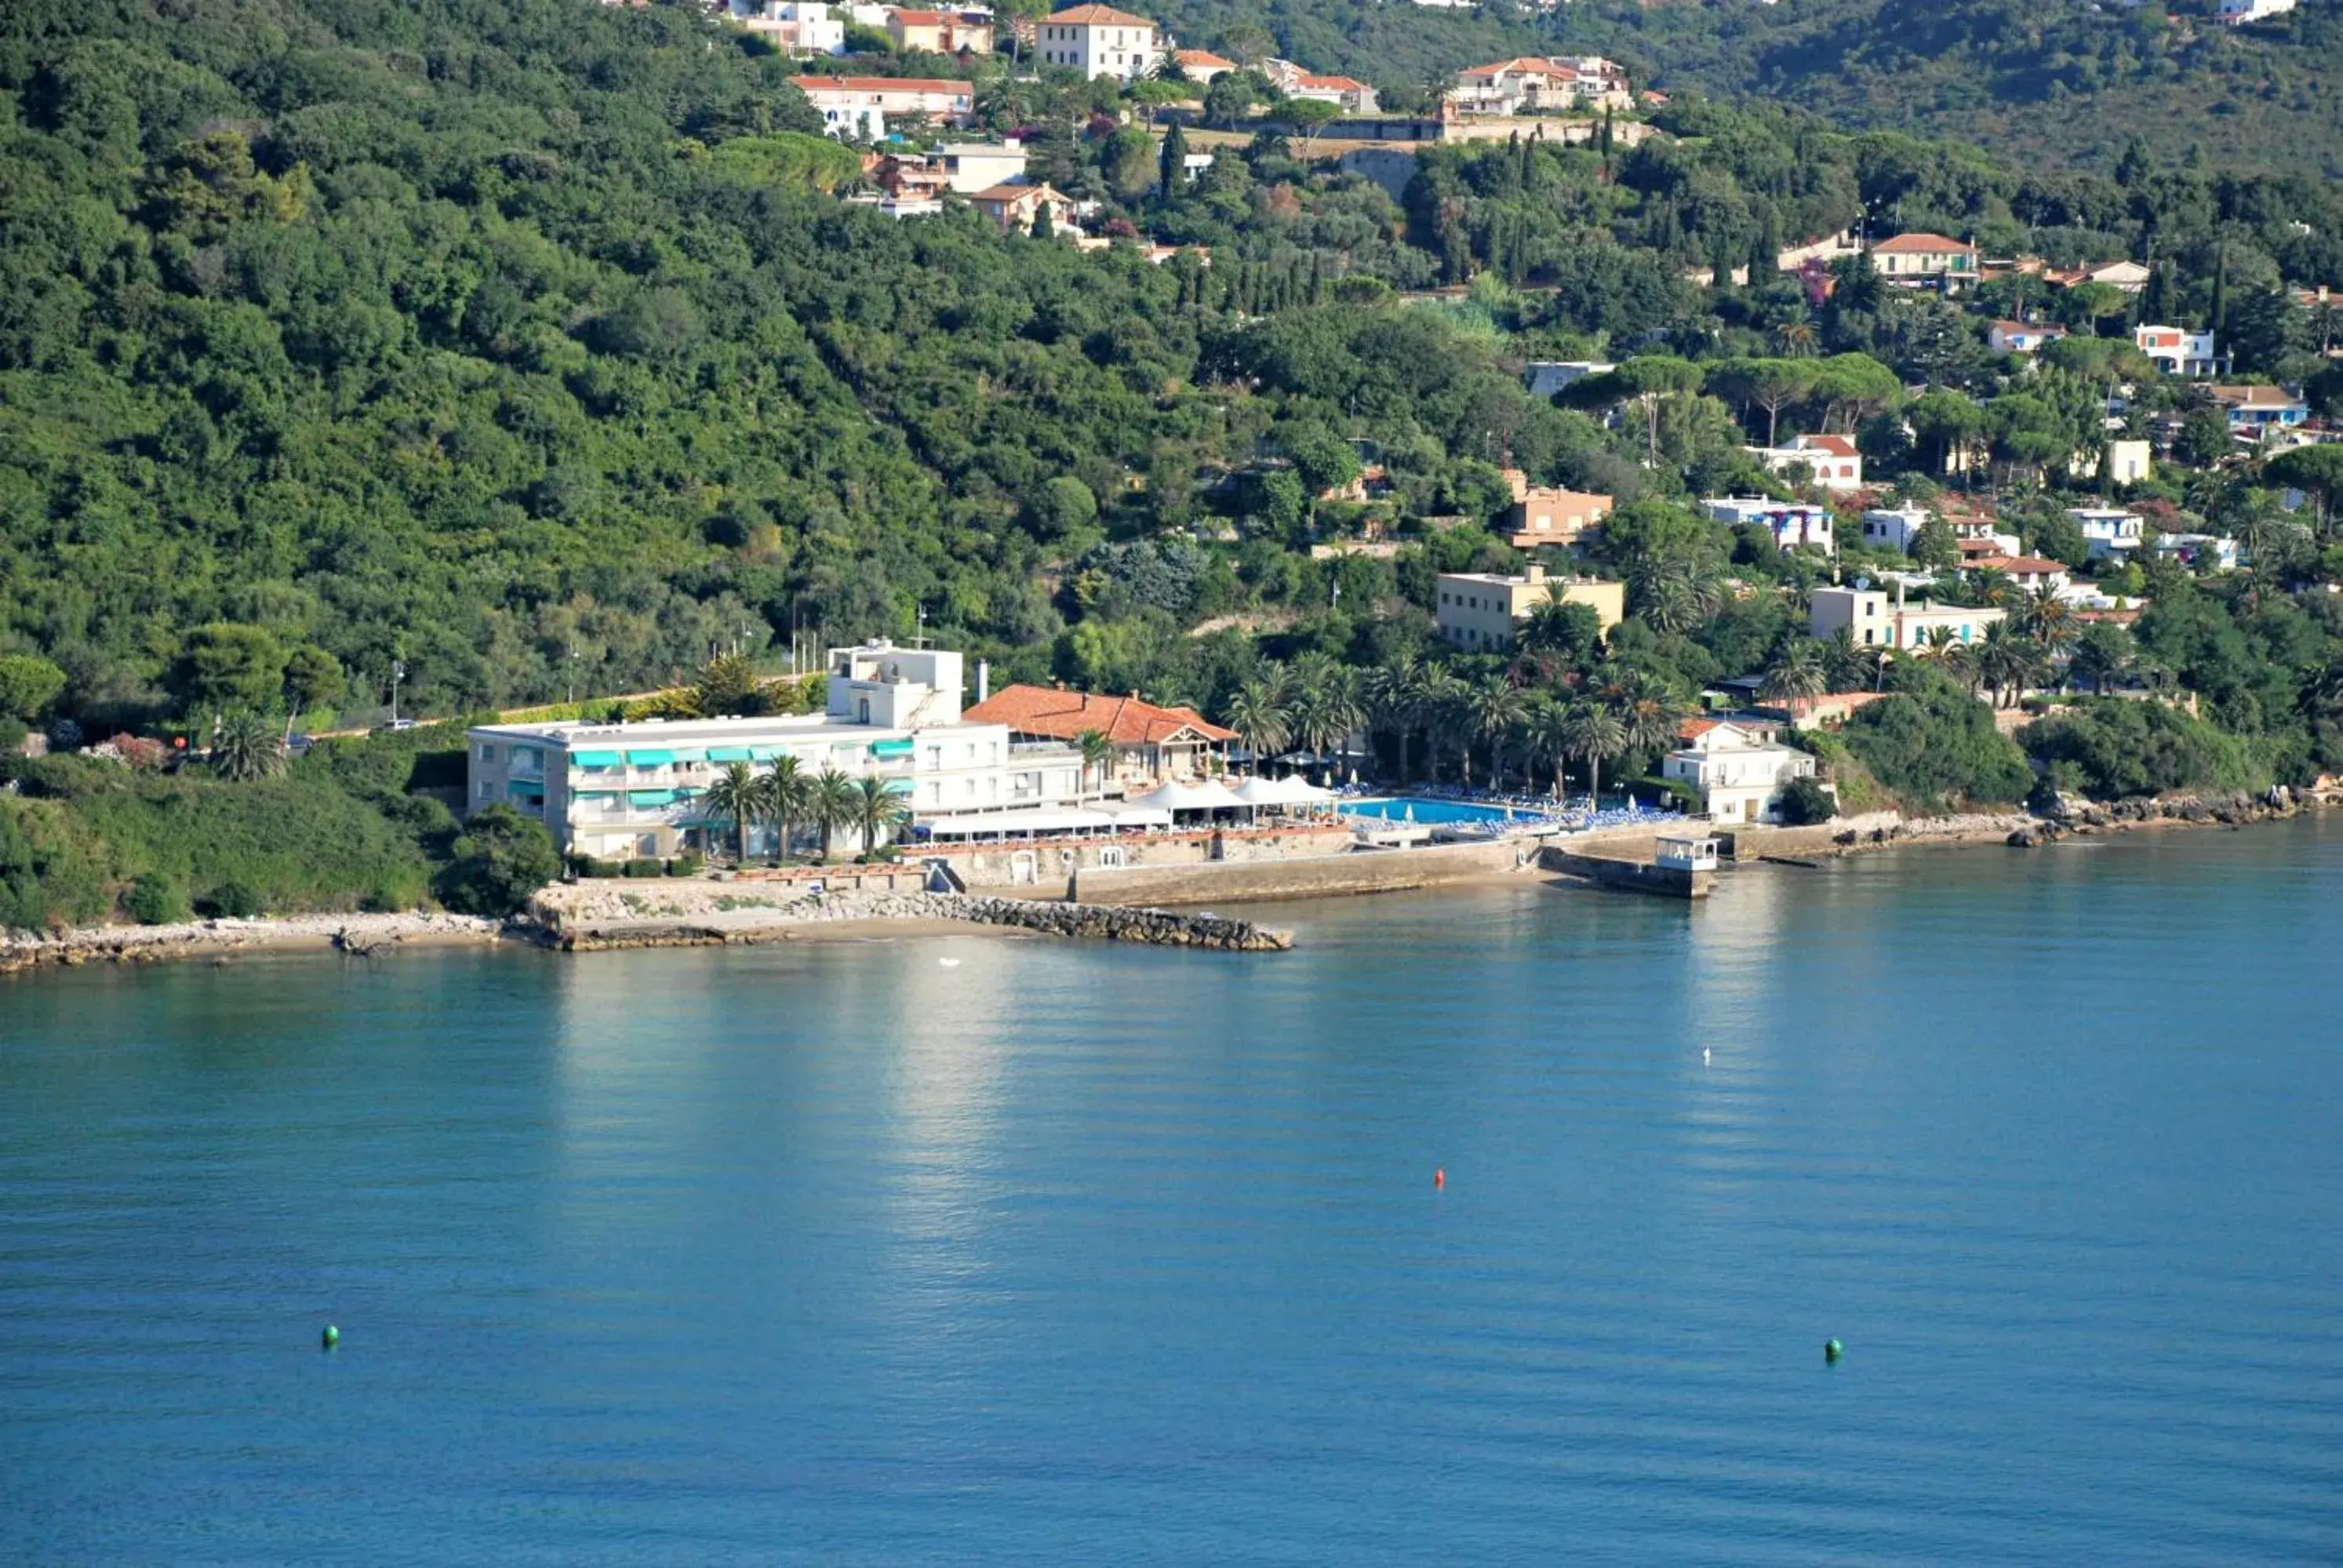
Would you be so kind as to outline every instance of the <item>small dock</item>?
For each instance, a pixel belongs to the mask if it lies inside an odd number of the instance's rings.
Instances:
[[[1649,859],[1634,855],[1626,845],[1576,849],[1548,844],[1539,854],[1540,868],[1617,890],[1692,900],[1708,898],[1715,888],[1718,854],[1717,840],[1707,837],[1661,835],[1654,838]]]

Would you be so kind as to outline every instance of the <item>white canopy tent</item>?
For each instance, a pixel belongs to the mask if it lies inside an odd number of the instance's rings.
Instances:
[[[1298,777],[1273,779],[1255,777],[1245,779],[1233,792],[1238,799],[1252,807],[1284,807],[1324,804],[1336,799],[1332,792],[1312,785]]]
[[[1243,809],[1249,803],[1218,782],[1205,781],[1192,784],[1176,782],[1166,785],[1149,794],[1132,799],[1131,806],[1172,812]]]
[[[963,814],[935,819],[924,824],[931,839],[963,838],[1000,835],[1021,837],[1041,833],[1106,831],[1136,825],[1120,816],[1085,808],[1061,809]]]

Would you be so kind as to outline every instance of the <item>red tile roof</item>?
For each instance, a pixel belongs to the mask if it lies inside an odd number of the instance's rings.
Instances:
[[[1713,719],[1687,719],[1681,723],[1679,729],[1679,739],[1690,741],[1721,726],[1724,721]]]
[[[1363,91],[1364,85],[1355,79],[1342,75],[1322,75],[1303,74],[1298,77],[1299,84],[1303,86],[1350,92]]]
[[[1175,59],[1184,66],[1202,66],[1234,70],[1234,63],[1206,50],[1197,49],[1181,49],[1174,51]]]
[[[1969,253],[1976,248],[1972,245],[1940,235],[1926,233],[1913,233],[1896,236],[1874,246],[1875,253],[1886,255],[1909,254]]]
[[[947,20],[947,14],[938,11],[899,9],[890,13],[894,20],[906,26],[925,25],[940,25]]]
[[[1050,15],[1044,21],[1058,25],[1099,25],[1139,27],[1152,30],[1156,25],[1152,20],[1102,5],[1086,4]]]
[[[962,714],[969,722],[1006,724],[1016,732],[1067,739],[1096,729],[1120,747],[1158,743],[1187,729],[1207,741],[1224,742],[1237,739],[1235,732],[1210,723],[1192,709],[1154,706],[1134,696],[1117,698],[1019,683],[1008,686]]]
[[[1829,435],[1809,434],[1799,437],[1798,444],[1801,447],[1826,453],[1833,456],[1849,457],[1859,456],[1859,449],[1852,438],[1843,435]]]
[[[809,93],[824,88],[841,89],[861,92],[913,92],[972,96],[972,84],[965,80],[897,78],[858,76],[799,75],[791,80],[801,91]]]

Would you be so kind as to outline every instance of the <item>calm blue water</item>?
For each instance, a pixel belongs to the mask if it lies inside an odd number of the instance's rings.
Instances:
[[[1402,798],[1346,803],[1340,809],[1343,814],[1395,820],[1409,817],[1417,823],[1431,825],[1504,821],[1523,813],[1505,808],[1433,799]]]
[[[1246,958],[966,937],[870,945],[555,957],[468,953],[43,975],[0,988],[0,1561],[333,1563],[2331,1563],[2343,1558],[2343,1082],[2332,957],[2343,944],[2343,824],[2014,850],[1936,851],[1737,875],[1707,908],[1525,886],[1296,907],[1297,952]]]

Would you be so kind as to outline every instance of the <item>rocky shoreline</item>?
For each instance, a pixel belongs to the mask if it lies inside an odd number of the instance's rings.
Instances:
[[[90,928],[54,933],[0,932],[0,975],[45,968],[206,959],[219,964],[262,954],[336,951],[356,958],[379,958],[406,947],[508,943],[572,952],[644,947],[747,943],[838,935],[847,926],[953,923],[1064,938],[1114,940],[1235,952],[1282,951],[1292,946],[1292,933],[1215,916],[962,895],[852,893],[761,900],[717,884],[694,883],[653,900],[565,887],[545,890],[524,918],[508,922],[444,913],[315,915],[249,920],[223,919],[164,925]]]
[[[1833,835],[1830,855],[1845,855],[1893,847],[1939,844],[1996,844],[2031,849],[2073,836],[2180,827],[2235,826],[2287,819],[2330,803],[2325,794],[2292,791],[2282,786],[2262,795],[2236,791],[2208,796],[2143,799],[2101,803],[2064,796],[2051,810],[1958,814],[1918,819],[1865,831],[1851,829]]]
[[[628,893],[577,896],[575,889],[548,889],[531,903],[531,917],[550,945],[569,952],[653,946],[705,945],[784,940],[838,924],[872,922],[959,922],[1064,938],[1112,940],[1238,952],[1282,951],[1292,947],[1292,933],[1218,916],[974,895],[920,893],[849,893],[771,899],[743,898],[722,884],[695,885],[689,894],[662,889],[659,895],[629,899]]]
[[[338,951],[359,957],[379,956],[401,947],[491,943],[525,934],[494,920],[458,914],[417,912],[392,914],[334,914],[247,920],[224,919],[162,925],[87,928],[55,933],[0,931],[0,974],[44,967],[68,967],[95,962],[144,963],[190,958],[210,958],[225,963],[236,956],[274,952]]]

